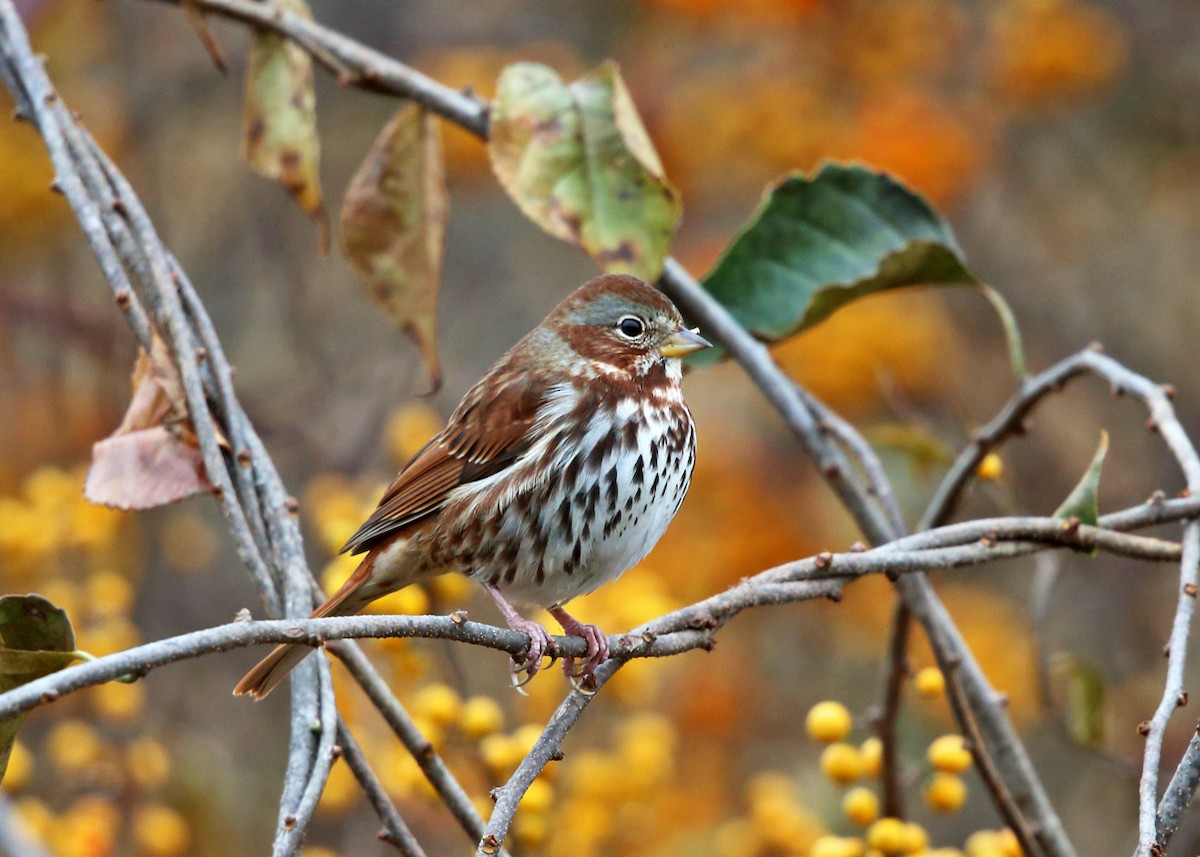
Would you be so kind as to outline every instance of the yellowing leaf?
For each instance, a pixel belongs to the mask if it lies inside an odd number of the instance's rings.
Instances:
[[[607,271],[629,273],[651,282],[658,277],[683,210],[677,190],[666,180],[662,166],[615,64],[608,62],[573,83],[566,85],[552,69],[536,63],[516,63],[502,71],[492,109],[488,148],[495,173],[522,211],[550,234],[580,246]]]
[[[161,339],[156,334],[150,354],[140,351],[133,373],[133,396],[121,424],[111,436],[93,445],[92,462],[84,489],[85,498],[94,503],[124,510],[142,510],[177,501],[212,489],[192,429],[178,371]]]
[[[433,389],[441,383],[436,336],[436,314],[445,241],[448,206],[437,122],[436,118],[412,102],[400,108],[378,136],[352,180],[346,194],[340,218],[342,248],[372,298],[419,347]]]
[[[5,692],[61,669],[78,658],[73,631],[66,613],[39,595],[9,596],[0,597],[0,692]],[[28,712],[24,712],[0,720],[0,779],[3,776],[16,735]]]
[[[254,35],[246,82],[243,118],[243,154],[253,167],[264,176],[278,180],[296,199],[302,208],[318,222],[322,254],[328,250],[328,227],[319,176],[319,140],[316,127],[315,92],[311,58],[302,48],[273,33],[258,31]],[[310,20],[312,14],[304,0],[274,0],[276,8]]]

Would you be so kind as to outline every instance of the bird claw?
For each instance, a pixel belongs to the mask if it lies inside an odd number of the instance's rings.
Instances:
[[[560,607],[550,610],[568,635],[582,637],[587,645],[586,654],[581,664],[576,669],[576,659],[572,657],[563,658],[562,670],[570,683],[578,690],[583,690],[576,680],[594,678],[595,672],[609,657],[609,639],[595,624],[582,624]]]
[[[540,671],[542,658],[553,651],[553,638],[541,624],[523,618],[509,623],[513,629],[528,635],[529,641],[524,660],[520,662],[514,657],[511,662],[512,679],[514,688],[523,693],[522,688]],[[526,674],[522,680],[517,677],[522,673]]]

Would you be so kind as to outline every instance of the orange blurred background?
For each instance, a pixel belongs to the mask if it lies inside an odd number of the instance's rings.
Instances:
[[[866,161],[920,189],[952,223],[975,271],[1010,298],[1035,371],[1097,339],[1136,370],[1175,384],[1186,427],[1200,416],[1192,366],[1200,306],[1192,279],[1200,264],[1200,9],[1127,0],[805,0],[435,3],[315,2],[315,17],[444,81],[486,95],[504,64],[534,58],[569,76],[615,57],[686,208],[674,254],[700,276],[777,176],[833,158]],[[206,302],[237,371],[237,391],[301,506],[311,564],[329,586],[350,570],[332,555],[373,504],[396,467],[431,435],[470,383],[571,288],[596,273],[587,258],[526,223],[492,180],[483,144],[456,128],[444,128],[452,214],[440,317],[444,389],[428,399],[416,352],[368,302],[344,259],[318,257],[313,226],[280,189],[252,174],[238,155],[246,32],[211,21],[234,72],[217,73],[177,8],[129,0],[89,3],[26,0],[21,6],[63,96],[127,173]],[[753,611],[725,627],[713,652],[629,665],[598,699],[516,818],[515,847],[527,855],[807,855],[819,835],[855,833],[802,725],[812,703],[837,698],[855,714],[854,742],[868,737],[893,598],[884,580],[852,585],[843,601]],[[88,506],[79,494],[91,444],[114,429],[126,405],[134,348],[64,200],[48,191],[52,171],[31,127],[0,120],[0,496],[0,579],[6,592],[38,591],[70,610],[82,647],[96,654],[227,621],[243,606],[262,614],[213,504],[201,498],[133,517]],[[160,669],[139,683],[86,690],[32,715],[3,788],[57,857],[265,854],[272,835],[286,743],[285,697],[255,707],[228,692],[261,651],[237,652]],[[1138,724],[1157,703],[1177,570],[1065,555],[1043,632],[1031,630],[1032,560],[938,576],[937,585],[1023,733],[1081,854],[1127,854],[1133,841]],[[758,570],[820,550],[845,550],[859,535],[786,430],[734,366],[690,374],[684,384],[699,427],[699,469],[677,522],[643,566],[576,605],[577,614],[614,632],[715,592]],[[860,302],[774,352],[782,367],[878,442],[908,518],[915,521],[953,452],[1015,389],[999,325],[985,301],[970,292],[912,290]],[[500,655],[432,642],[369,642],[368,647],[481,806],[568,687],[550,670],[518,698]],[[1102,426],[1114,435],[1100,500],[1107,511],[1182,484],[1132,401],[1114,405],[1101,385],[1084,383],[1044,406],[961,514],[1050,513],[1087,465]],[[335,665],[345,713],[429,854],[465,853],[469,846],[376,716]],[[922,805],[926,744],[953,728],[943,700],[910,697],[900,724],[911,811],[937,846],[961,847],[973,832],[1001,826],[972,773],[965,807],[945,817]],[[334,212],[350,175],[396,104],[317,75],[323,182]],[[1063,730],[1066,691],[1053,711],[1038,704],[1037,647],[1054,663],[1083,663],[1104,681],[1103,744],[1083,748]],[[336,766],[306,856],[388,854],[373,838],[378,824],[343,765]],[[492,622],[499,617],[464,581],[448,580],[377,606],[403,612],[469,610]],[[1168,735],[1166,759],[1177,758],[1192,731],[1185,716]],[[1200,848],[1200,824],[1178,834],[1180,854]],[[931,663],[918,640],[913,665]]]

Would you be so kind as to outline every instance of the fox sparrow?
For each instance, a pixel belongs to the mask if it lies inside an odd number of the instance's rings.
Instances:
[[[313,613],[313,617],[355,614],[376,598],[432,576],[456,570],[480,582],[492,596],[510,627],[528,634],[530,642],[525,663],[514,663],[513,672],[535,673],[553,641],[544,627],[521,616],[510,602],[546,606],[568,635],[584,637],[588,647],[582,673],[592,673],[608,656],[607,638],[596,626],[579,623],[561,605],[624,573],[651,550],[675,515],[688,487],[695,460],[695,426],[681,394],[682,356],[710,346],[697,332],[686,328],[676,307],[654,288],[630,276],[608,275],[593,279],[565,299],[540,325],[506,353],[463,398],[444,429],[405,465],[373,513],[342,549],[366,556],[344,585]],[[281,644],[243,678],[234,693],[265,697],[311,650],[306,644]],[[569,658],[563,668],[572,676]]]

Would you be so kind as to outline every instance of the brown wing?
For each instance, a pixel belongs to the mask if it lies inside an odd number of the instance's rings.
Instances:
[[[513,464],[532,444],[531,436],[538,411],[546,398],[549,384],[530,373],[519,371],[511,357],[496,366],[466,394],[444,429],[427,444],[402,470],[382,498],[376,510],[341,549],[356,554],[369,550],[383,537],[437,512],[456,487],[498,473]]]

